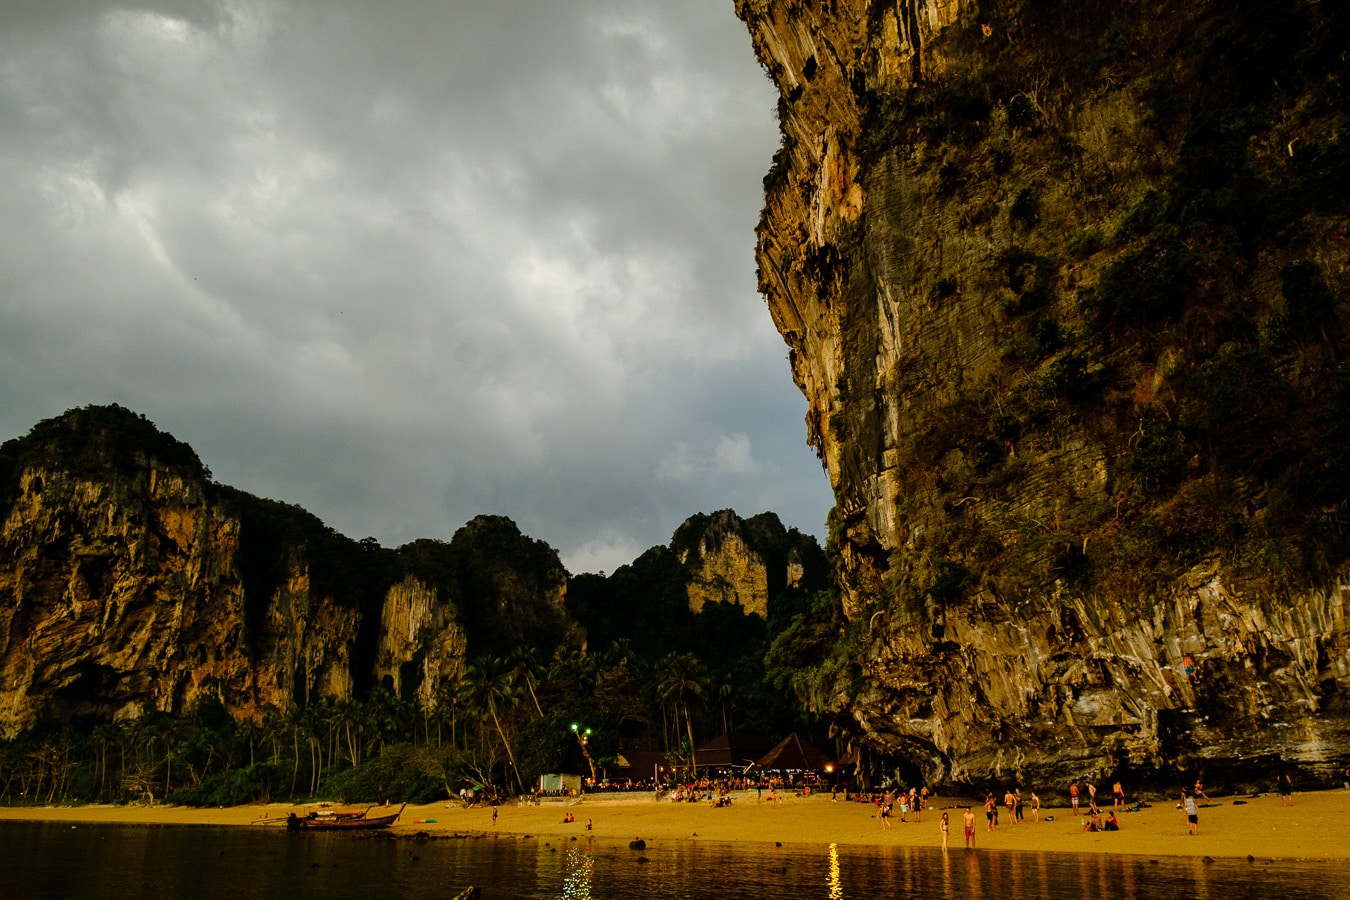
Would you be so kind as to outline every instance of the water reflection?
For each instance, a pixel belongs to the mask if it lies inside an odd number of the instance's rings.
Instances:
[[[562,860],[563,868],[563,881],[560,897],[564,900],[592,900],[592,882],[594,877],[595,861],[591,854],[570,848],[564,851]]]
[[[297,835],[260,829],[84,827],[0,822],[0,856],[5,862],[0,897],[79,897],[83,900],[123,900],[128,896],[245,900],[279,897],[437,896],[478,884],[485,900],[604,900],[714,897],[718,900],[809,900],[823,895],[835,900],[898,896],[963,898],[990,896],[1057,900],[1156,897],[1244,900],[1350,898],[1350,867],[1343,861],[1307,862],[1149,858],[1101,854],[1008,853],[983,849],[943,854],[934,847],[870,848],[836,844],[806,846],[657,842],[640,856],[620,845],[582,841],[563,848],[534,840],[480,838],[431,841],[361,840],[345,835]]]

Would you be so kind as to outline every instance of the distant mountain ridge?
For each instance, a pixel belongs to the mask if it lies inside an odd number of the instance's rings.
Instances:
[[[378,686],[403,699],[428,704],[463,676],[470,661],[528,653],[544,660],[585,649],[594,608],[643,602],[682,622],[710,601],[768,617],[771,598],[791,584],[827,584],[825,560],[814,538],[786,530],[772,513],[745,522],[730,511],[694,517],[679,529],[680,559],[664,573],[660,592],[625,566],[611,576],[580,576],[587,596],[609,598],[591,608],[568,597],[570,578],[552,547],[526,536],[505,516],[477,516],[447,541],[417,540],[393,550],[343,536],[303,509],[216,483],[193,449],[156,428],[145,416],[114,405],[71,410],[0,446],[0,738],[67,722],[127,721],[150,711],[178,714],[204,701],[219,702],[232,717],[252,719],[326,699],[359,698]],[[626,638],[606,622],[593,625],[608,641]]]

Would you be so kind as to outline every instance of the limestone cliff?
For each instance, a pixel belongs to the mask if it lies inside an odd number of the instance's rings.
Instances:
[[[818,546],[812,538],[788,531],[774,514],[767,513],[745,520],[731,510],[723,510],[709,515],[698,514],[685,521],[674,534],[671,545],[684,569],[685,588],[691,612],[698,614],[707,603],[725,603],[738,607],[746,614],[755,614],[768,620],[770,601],[788,588],[798,588],[812,574],[819,576],[825,569],[822,559],[817,564]]]
[[[1350,750],[1350,636],[1344,616],[1350,531],[1349,373],[1343,360],[1350,232],[1346,41],[1350,18],[1343,6],[1315,0],[1158,5],[1031,0],[737,0],[761,61],[779,88],[782,146],[769,173],[757,247],[761,285],[808,403],[807,434],[828,468],[837,499],[831,532],[848,625],[833,652],[839,665],[832,705],[844,737],[863,749],[920,766],[931,781],[1033,780],[1043,783],[1120,771],[1166,780],[1180,769],[1255,781],[1286,761],[1327,772]]]
[[[215,484],[193,451],[132,412],[116,407],[89,407],[43,423],[0,449],[0,739],[45,724],[135,718],[148,710],[181,713],[203,700],[218,700],[233,716],[251,718],[320,700],[358,696],[378,685],[411,700],[427,700],[462,674],[466,655],[503,656],[523,644],[549,653],[557,646],[580,646],[580,636],[562,611],[566,574],[552,549],[523,537],[508,519],[480,516],[447,543],[423,540],[394,551],[340,536],[302,510]]]

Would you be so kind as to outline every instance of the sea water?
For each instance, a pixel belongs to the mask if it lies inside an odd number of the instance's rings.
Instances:
[[[1120,855],[920,848],[875,848],[831,845],[789,846],[653,841],[643,852],[612,842],[497,836],[425,840],[326,833],[290,833],[281,828],[130,826],[0,822],[0,898],[269,898],[274,897],[379,898],[446,897],[477,884],[484,898],[715,898],[719,900],[876,900],[880,897],[964,898],[983,897],[1077,900],[1144,897],[1272,900],[1276,898],[1350,898],[1350,865],[1338,862],[1287,862],[1133,857]]]

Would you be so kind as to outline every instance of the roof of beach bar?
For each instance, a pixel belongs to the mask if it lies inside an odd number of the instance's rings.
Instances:
[[[754,763],[773,747],[772,741],[763,735],[751,732],[737,732],[719,736],[701,745],[696,749],[695,758],[699,767],[736,767],[743,768]]]
[[[835,764],[835,759],[808,741],[803,741],[795,732],[790,734],[758,760],[759,767],[768,770],[787,770],[820,771]]]

